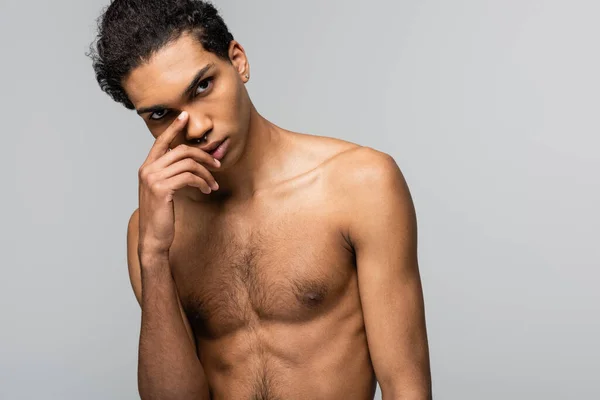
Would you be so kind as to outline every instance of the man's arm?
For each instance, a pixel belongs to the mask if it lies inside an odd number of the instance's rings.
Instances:
[[[203,368],[197,356],[193,334],[180,302],[167,259],[147,257],[140,261],[138,251],[139,211],[135,210],[129,221],[127,233],[127,255],[129,274],[133,290],[142,310],[138,365],[138,386],[141,399],[184,399],[205,400],[209,399],[208,387]]]
[[[355,163],[359,166],[352,175],[351,218],[348,228],[348,234],[356,255],[359,288],[369,349],[375,372],[382,391],[383,400],[412,399],[431,400],[431,379],[428,344],[425,320],[424,303],[417,259],[417,231],[415,211],[408,187],[400,170],[391,156],[370,148],[362,148]]]

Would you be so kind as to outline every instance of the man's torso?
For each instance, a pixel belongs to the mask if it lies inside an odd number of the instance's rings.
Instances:
[[[170,255],[171,266],[181,301],[195,336],[199,356],[215,399],[286,399],[372,399],[375,389],[375,378],[369,356],[360,302],[354,253],[343,228],[348,212],[342,197],[352,195],[336,190],[335,182],[344,171],[343,164],[359,146],[336,139],[297,135],[298,144],[315,150],[308,156],[294,158],[295,170],[304,171],[243,202],[197,203],[183,200],[175,202],[176,232]]]

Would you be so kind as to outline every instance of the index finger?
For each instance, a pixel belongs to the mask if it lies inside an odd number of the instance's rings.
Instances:
[[[168,149],[170,144],[185,125],[187,117],[187,112],[183,111],[172,123],[167,129],[157,137],[146,159],[146,163],[148,162],[152,162],[159,158],[166,153]]]

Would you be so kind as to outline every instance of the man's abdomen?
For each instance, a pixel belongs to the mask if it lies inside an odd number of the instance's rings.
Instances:
[[[325,315],[307,322],[297,323],[257,320],[244,328],[218,339],[202,339],[198,341],[199,355],[208,379],[214,399],[237,400],[291,400],[295,399],[360,400],[373,399],[376,382],[369,356],[360,306],[356,304],[356,293],[347,293],[339,303]],[[357,288],[348,288],[348,292],[353,292]]]

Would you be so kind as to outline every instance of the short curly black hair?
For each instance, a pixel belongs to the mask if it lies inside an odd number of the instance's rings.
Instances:
[[[220,58],[231,63],[228,54],[229,45],[233,37],[217,10],[210,2],[197,0],[112,0],[111,4],[104,9],[102,15],[97,19],[98,34],[90,46],[90,51],[85,54],[92,59],[96,77],[101,89],[117,102],[121,103],[128,109],[135,109],[121,85],[122,79],[136,67],[148,61],[153,54],[167,44],[177,39],[184,33],[192,33],[205,50],[213,53]]]

